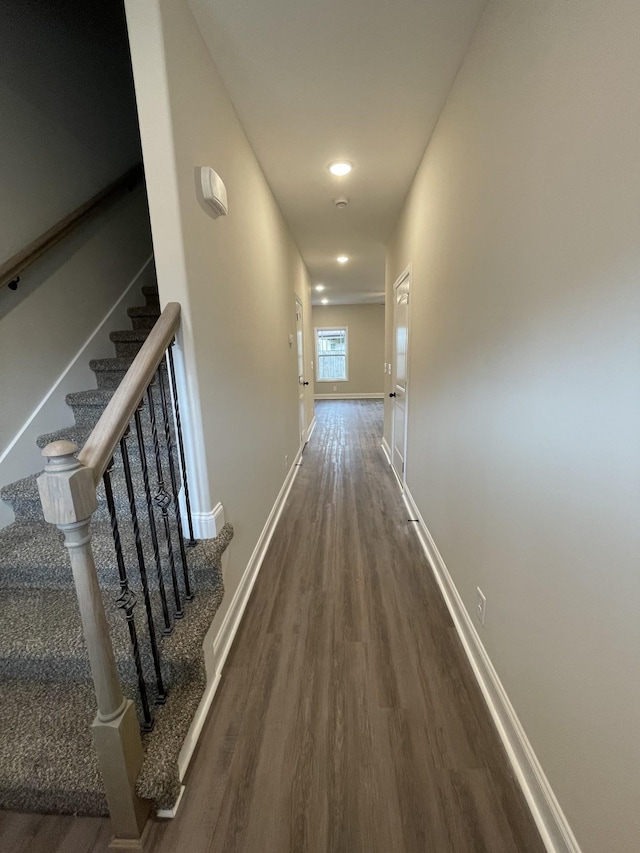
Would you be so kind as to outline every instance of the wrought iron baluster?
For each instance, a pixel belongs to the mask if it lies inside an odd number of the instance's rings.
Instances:
[[[139,409],[135,414],[138,437],[138,442],[148,515],[153,549],[164,621],[163,633],[167,635],[172,632],[173,626],[169,615],[158,543],[150,491],[144,443],[140,441],[141,431],[138,427],[139,423]],[[121,441],[121,448],[130,503],[133,515],[135,511],[135,495],[130,470],[130,465],[126,440],[129,434],[129,428]],[[140,538],[138,527],[137,542]]]
[[[159,649],[157,643],[156,632],[144,553],[141,541],[137,511],[130,470],[130,466],[126,444],[129,431],[128,429],[120,444],[124,470],[135,544],[144,600],[157,689],[156,704],[164,704],[166,697],[166,692],[162,678]],[[107,493],[107,501],[109,504],[109,497]]]
[[[171,496],[167,493],[164,482],[164,474],[162,465],[155,413],[155,405],[152,388],[152,383],[147,387],[147,396],[155,457],[158,485],[158,490],[153,500],[161,511],[164,527],[176,609],[175,618],[182,618],[184,614],[182,608],[180,592],[178,584],[174,558],[168,508],[171,502]],[[161,383],[163,378],[159,377]]]
[[[113,467],[113,457],[103,475],[107,504],[109,512],[118,568],[120,584],[120,594],[116,601],[117,606],[124,611],[130,638],[138,683],[139,693],[142,707],[143,719],[141,727],[144,731],[151,731],[153,727],[153,721],[150,710],[135,623],[134,610],[137,603],[136,597],[129,586],[126,568],[124,561],[111,481],[111,471]]]
[[[179,403],[172,348],[175,344],[175,338],[170,345],[166,352],[166,358],[169,368],[174,405],[176,427],[180,459],[182,480],[184,490],[185,502],[187,513],[187,519],[189,531],[189,546],[192,547],[196,545],[196,541],[194,537],[191,508],[185,457]]]
[[[168,453],[170,474],[180,549],[185,587],[185,597],[190,601],[193,597],[188,572],[188,566],[184,542],[181,516],[178,498],[178,483],[174,460],[174,450],[171,435],[169,406],[160,368],[156,374],[159,385],[165,433],[165,439]]]

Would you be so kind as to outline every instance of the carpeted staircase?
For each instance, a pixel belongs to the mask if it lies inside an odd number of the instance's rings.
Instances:
[[[29,477],[1,489],[0,496],[12,506],[17,520],[0,532],[0,808],[26,811],[100,815],[108,813],[90,729],[96,705],[68,557],[58,530],[43,520],[35,477]],[[186,550],[194,599],[183,602],[184,618],[173,620],[173,632],[164,636],[162,610],[150,536],[142,530],[157,638],[163,662],[166,702],[155,706],[155,680],[122,462],[116,453],[112,481],[130,586],[139,600],[135,610],[142,662],[154,715],[154,729],[143,737],[145,760],[136,786],[139,796],[153,800],[157,808],[171,808],[180,790],[177,757],[206,685],[202,642],[223,597],[221,557],[234,532],[227,524],[215,540],[201,542]],[[160,313],[157,290],[144,287],[145,306],[129,309],[133,329],[111,333],[116,357],[91,362],[98,388],[68,395],[67,402],[73,409],[76,426],[39,438],[40,447],[58,439],[70,439],[81,448]],[[135,700],[140,714],[137,680],[124,612],[115,604],[121,590],[103,486],[98,489],[99,507],[92,520],[93,549],[117,663],[125,695]],[[141,413],[153,494],[158,489],[148,408]],[[167,596],[173,603],[161,518],[156,509],[156,520],[164,565]],[[183,600],[184,596],[176,522],[171,520],[171,532]],[[140,474],[141,463],[133,436],[129,441],[132,472]],[[137,497],[138,516],[143,523],[147,513],[146,500]],[[165,483],[170,483],[167,450],[161,452]],[[158,427],[162,431],[162,417],[158,410]]]

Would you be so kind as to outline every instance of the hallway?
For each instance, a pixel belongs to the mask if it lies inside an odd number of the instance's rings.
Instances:
[[[541,853],[544,849],[509,768],[437,587],[409,524],[397,486],[381,452],[382,403],[363,400],[318,403],[317,424],[231,651],[187,783],[187,791],[176,819],[152,825],[147,849],[159,853],[392,853],[467,853]],[[18,839],[19,820],[5,815],[0,825],[0,845],[4,851],[99,851],[108,835],[104,821],[32,817],[33,847]]]
[[[223,853],[389,853],[393,851],[451,853],[486,850],[495,853],[527,853],[543,849],[510,773],[442,599],[409,524],[396,484],[381,452],[382,404],[376,401],[324,401],[317,403],[317,424],[229,657],[178,819],[154,828],[154,850]]]

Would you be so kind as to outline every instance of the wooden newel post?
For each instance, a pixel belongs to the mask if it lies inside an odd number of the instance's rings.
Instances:
[[[64,534],[75,583],[84,635],[87,645],[97,702],[97,714],[91,729],[97,752],[115,836],[111,846],[136,849],[149,812],[149,802],[140,800],[135,793],[135,784],[144,757],[134,703],[123,696],[115,661],[91,546],[90,521],[97,504],[93,472],[75,458],[76,445],[68,441],[57,441],[48,445],[41,453],[47,460],[43,474],[37,479],[45,520],[56,525]]]

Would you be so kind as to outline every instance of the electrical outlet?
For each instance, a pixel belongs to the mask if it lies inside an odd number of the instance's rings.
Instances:
[[[477,589],[476,614],[481,624],[481,625],[485,626],[486,604],[486,597],[482,591],[478,586]]]

